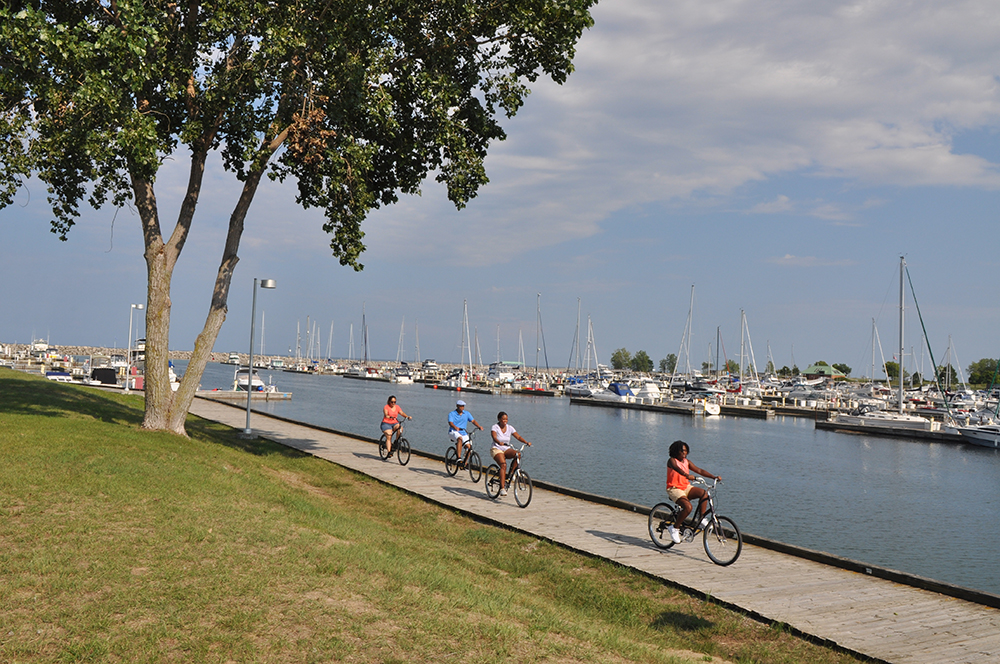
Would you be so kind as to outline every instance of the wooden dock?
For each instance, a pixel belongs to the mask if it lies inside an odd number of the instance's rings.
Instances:
[[[1000,596],[940,585],[941,592],[920,588],[920,579],[901,574],[884,578],[886,570],[822,563],[838,561],[824,554],[746,543],[741,558],[729,568],[711,564],[698,540],[660,552],[648,539],[645,507],[566,490],[546,490],[537,480],[533,500],[527,509],[518,508],[511,495],[494,502],[486,497],[483,483],[472,484],[465,473],[448,478],[440,459],[416,452],[407,467],[380,460],[373,440],[254,413],[251,426],[258,435],[345,466],[448,507],[632,568],[764,620],[783,623],[795,631],[873,660],[903,664],[936,664],[945,663],[992,664],[1000,660]],[[195,399],[191,413],[243,430],[246,411],[223,403]],[[525,466],[530,471],[530,451]],[[866,536],[861,532],[846,536]]]

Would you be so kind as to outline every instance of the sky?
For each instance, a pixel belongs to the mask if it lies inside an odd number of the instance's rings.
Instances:
[[[1000,170],[1000,16],[993,1],[879,1],[607,0],[593,9],[595,24],[579,42],[574,72],[563,86],[539,80],[518,116],[503,123],[509,139],[493,145],[486,166],[491,181],[465,209],[457,212],[434,181],[366,219],[362,273],[343,267],[330,254],[321,214],[294,205],[294,184],[263,184],[247,218],[225,323],[214,349],[220,352],[248,350],[254,277],[276,279],[277,289],[257,291],[257,353],[262,319],[266,354],[287,354],[313,328],[321,356],[348,357],[361,355],[362,317],[369,329],[369,356],[378,359],[461,361],[464,309],[482,361],[525,359],[529,366],[575,367],[579,312],[580,364],[585,364],[588,316],[599,361],[607,364],[614,349],[643,350],[656,362],[673,352],[696,368],[715,356],[740,360],[742,311],[757,367],[807,366],[819,360],[850,365],[854,376],[871,375],[873,319],[886,360],[899,353],[899,260],[904,255],[935,360],[964,367],[981,358],[999,356],[1000,303],[996,288]],[[54,345],[127,346],[131,304],[145,302],[145,268],[139,219],[131,209],[86,210],[65,243],[49,231],[44,185],[32,179],[0,216],[0,343],[46,338]],[[171,350],[190,350],[205,321],[229,213],[239,191],[217,158],[210,167],[190,238],[178,265],[172,288]],[[163,220],[174,219],[186,176],[184,154],[166,163],[156,184]],[[908,285],[905,334],[906,367],[931,367]],[[690,342],[683,343],[693,288]],[[142,334],[141,316],[134,316],[134,336]]]

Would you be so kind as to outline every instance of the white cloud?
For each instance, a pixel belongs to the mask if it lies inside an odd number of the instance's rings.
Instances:
[[[774,257],[766,259],[767,263],[785,267],[844,267],[854,265],[854,261],[850,259],[825,259],[812,256],[796,256],[788,254],[780,257]]]
[[[761,203],[753,207],[749,212],[757,214],[772,214],[782,212],[789,212],[795,208],[788,196],[780,195],[774,200],[766,203]]]

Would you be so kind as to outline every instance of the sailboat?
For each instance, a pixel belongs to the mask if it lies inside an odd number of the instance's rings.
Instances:
[[[904,376],[903,361],[905,348],[904,343],[904,313],[905,309],[904,296],[905,257],[900,257],[899,311],[899,374],[898,397],[898,413],[885,410],[869,410],[863,407],[849,414],[838,413],[835,420],[838,423],[858,425],[873,427],[930,431],[939,431],[941,426],[939,422],[923,417],[904,413]]]

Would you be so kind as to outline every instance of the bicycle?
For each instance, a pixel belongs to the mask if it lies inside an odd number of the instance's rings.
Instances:
[[[446,471],[449,476],[455,476],[460,469],[464,468],[468,468],[471,480],[477,484],[482,475],[482,467],[480,455],[473,448],[473,441],[476,431],[473,430],[468,432],[469,439],[463,446],[465,452],[462,459],[458,459],[458,454],[454,445],[449,445],[445,455],[445,461]]]
[[[717,565],[728,566],[736,561],[742,550],[742,537],[737,525],[729,518],[715,513],[715,490],[718,480],[710,483],[701,477],[692,482],[706,487],[708,506],[704,517],[699,517],[697,509],[692,509],[691,516],[680,526],[682,541],[691,542],[700,530],[703,534],[704,548],[709,558]],[[649,534],[654,544],[659,548],[666,550],[675,545],[668,531],[668,526],[675,525],[679,509],[675,504],[664,502],[656,505],[649,511],[648,526]],[[696,519],[701,519],[701,523],[697,523]]]
[[[404,466],[408,464],[411,454],[411,447],[409,442],[403,435],[403,423],[400,421],[398,430],[394,435],[394,440],[391,452],[387,448],[387,434],[392,433],[391,430],[382,433],[378,443],[379,455],[382,460],[386,460],[390,455],[395,454],[399,463]]]
[[[530,477],[522,468],[522,453],[526,444],[522,443],[517,455],[518,464],[513,473],[506,472],[507,485],[512,486],[515,499],[519,507],[526,508],[532,499],[533,487]],[[501,489],[499,465],[495,461],[486,469],[486,492],[489,498],[495,500],[500,494]]]

